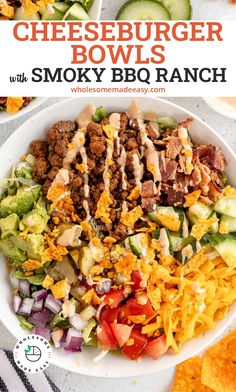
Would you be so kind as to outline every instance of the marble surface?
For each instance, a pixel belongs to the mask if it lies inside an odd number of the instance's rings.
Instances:
[[[90,378],[70,373],[57,368],[51,365],[46,372],[60,389],[63,392],[91,392],[95,390],[98,392],[144,392],[168,392],[168,384],[173,374],[173,369],[163,372],[137,378],[115,379],[111,379],[107,380],[98,378]],[[236,152],[236,121],[231,120],[219,115],[209,108],[201,98],[167,98],[171,101],[193,112],[212,126]],[[23,116],[19,119],[0,126],[0,145],[4,142],[11,133],[28,118],[43,108],[61,100],[60,98],[50,98],[42,105],[30,113]],[[5,328],[0,323],[0,347],[12,349],[15,341]],[[160,384],[162,385],[161,391]]]

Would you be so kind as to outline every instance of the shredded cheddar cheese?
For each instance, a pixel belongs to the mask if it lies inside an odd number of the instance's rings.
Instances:
[[[199,219],[196,224],[194,224],[191,231],[191,235],[199,241],[200,241],[202,237],[206,234],[212,225],[213,224],[217,222],[218,222],[218,218],[214,217],[212,217],[208,219]]]
[[[51,290],[53,295],[56,299],[60,299],[65,297],[67,293],[68,287],[68,283],[67,278],[56,283],[52,286],[51,285]]]
[[[23,98],[21,97],[8,97],[7,100],[6,107],[6,111],[12,114],[14,114],[18,112],[22,106],[24,102]],[[9,14],[11,11],[12,10],[9,10]],[[6,7],[8,7],[7,5]],[[10,8],[12,8],[11,6]]]
[[[54,284],[54,279],[48,275],[46,275],[43,281],[42,286],[46,289],[50,289]]]
[[[166,227],[170,230],[175,232],[179,230],[180,226],[180,222],[177,218],[163,214],[159,213],[161,214],[157,214],[156,217],[161,224]]]
[[[126,226],[132,229],[137,220],[143,215],[143,212],[141,206],[137,206],[128,212],[122,212],[121,215],[120,222],[124,224]]]
[[[105,133],[108,139],[113,140],[115,136],[115,132],[116,128],[113,125],[110,124],[102,126],[103,130]]]
[[[140,195],[140,191],[138,186],[137,186],[133,188],[130,194],[127,198],[128,200],[133,201],[138,199]]]
[[[37,269],[41,267],[42,266],[42,262],[38,260],[33,260],[29,259],[22,264],[22,268],[26,271],[32,271]]]
[[[201,190],[197,190],[187,195],[185,195],[185,205],[183,206],[187,207],[190,207],[196,204],[201,194]]]
[[[111,221],[109,217],[109,213],[111,209],[110,208],[111,203],[112,205],[112,200],[108,193],[105,191],[103,191],[97,204],[97,209],[95,215],[95,219],[99,219],[99,217],[102,221],[103,222],[108,224],[112,222]]]

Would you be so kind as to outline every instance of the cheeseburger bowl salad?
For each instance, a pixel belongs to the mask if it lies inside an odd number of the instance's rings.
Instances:
[[[43,336],[54,344],[55,348],[69,353],[83,351],[85,346],[95,346],[99,348],[95,361],[102,359],[109,352],[118,352],[129,360],[135,360],[146,356],[156,360],[167,352],[177,353],[188,340],[216,326],[216,321],[223,318],[236,298],[236,189],[230,186],[224,173],[227,163],[220,148],[214,145],[196,144],[187,131],[193,119],[188,118],[179,123],[172,117],[159,117],[154,111],[142,112],[135,100],[125,112],[106,113],[106,108],[87,105],[75,120],[59,121],[48,128],[45,140],[34,140],[19,162],[1,182],[0,221],[0,250],[6,257],[12,290],[12,308],[22,328]]]

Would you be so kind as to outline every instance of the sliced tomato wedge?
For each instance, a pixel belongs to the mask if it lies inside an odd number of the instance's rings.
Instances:
[[[117,341],[119,346],[122,347],[129,339],[133,328],[125,324],[115,323],[112,324],[110,324],[110,327]]]
[[[135,283],[132,285],[132,289],[135,290],[139,288],[140,288],[140,283],[142,279],[140,273],[137,271],[133,271],[131,275],[131,281]]]
[[[148,319],[155,316],[155,312],[152,307],[150,302],[145,296],[144,298],[146,299],[146,303],[142,305],[137,298],[130,298],[124,306],[122,307],[121,312],[121,317],[126,318],[131,315],[145,315],[147,318]]]
[[[125,355],[129,358],[133,360],[135,360],[139,358],[142,353],[148,342],[148,338],[144,335],[142,335],[139,331],[133,330],[132,329],[129,340],[133,339],[133,343],[134,344],[130,345],[126,343],[123,347],[121,351]]]
[[[106,295],[104,301],[110,308],[116,308],[120,303],[122,301],[126,298],[125,297],[122,289],[118,289],[120,290],[112,290],[107,294]]]
[[[116,308],[111,309],[109,306],[107,306],[103,308],[100,315],[100,320],[107,320],[105,321],[109,324],[114,323],[115,320],[117,320],[118,314],[120,310],[118,307]]]
[[[148,343],[144,349],[143,354],[147,355],[153,358],[153,359],[157,359],[167,351],[166,342],[166,337],[167,336],[163,335],[150,341]]]
[[[116,342],[113,334],[108,324],[104,319],[98,326],[96,330],[96,334],[98,341],[100,345],[103,350],[109,350],[116,349]]]

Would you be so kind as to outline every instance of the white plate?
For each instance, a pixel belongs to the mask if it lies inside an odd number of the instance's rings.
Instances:
[[[222,115],[228,118],[232,119],[236,119],[236,107],[234,108],[230,105],[221,100],[219,97],[205,97],[204,100],[213,110]]]
[[[98,20],[100,17],[102,4],[102,0],[94,0],[94,2],[88,14],[89,14],[89,15],[92,21],[93,20]]]
[[[217,323],[216,328],[190,341],[184,345],[178,355],[169,352],[156,361],[146,358],[139,362],[126,360],[123,356],[108,354],[102,361],[95,364],[91,359],[99,352],[94,348],[85,348],[81,354],[71,354],[65,355],[63,351],[54,350],[52,363],[57,366],[70,371],[90,376],[107,377],[120,377],[137,376],[160,371],[174,366],[189,357],[201,351],[222,333],[236,315],[236,302],[225,318]],[[1,157],[0,178],[6,176],[10,168],[27,150],[32,139],[44,138],[46,130],[56,121],[75,119],[84,106],[92,101],[98,106],[104,106],[108,111],[125,111],[130,105],[132,98],[120,97],[94,98],[76,98],[65,100],[42,111],[23,124],[5,143],[0,150]],[[227,174],[232,184],[236,186],[235,168],[236,158],[233,152],[213,129],[193,114],[174,104],[164,100],[144,97],[139,99],[140,105],[143,111],[154,110],[160,115],[167,115],[173,117],[178,121],[184,120],[188,117],[193,117],[195,121],[190,128],[190,133],[194,141],[202,143],[210,143],[221,147],[228,162]],[[20,327],[17,320],[10,307],[11,299],[11,291],[3,256],[0,261],[0,285],[1,289],[0,304],[0,318],[8,330],[17,338],[23,337],[24,333]],[[77,360],[79,357],[79,366]]]
[[[48,99],[46,98],[37,98],[32,101],[24,108],[23,109],[18,111],[16,114],[12,114],[5,111],[0,111],[0,124],[14,120],[31,111],[36,108]]]

